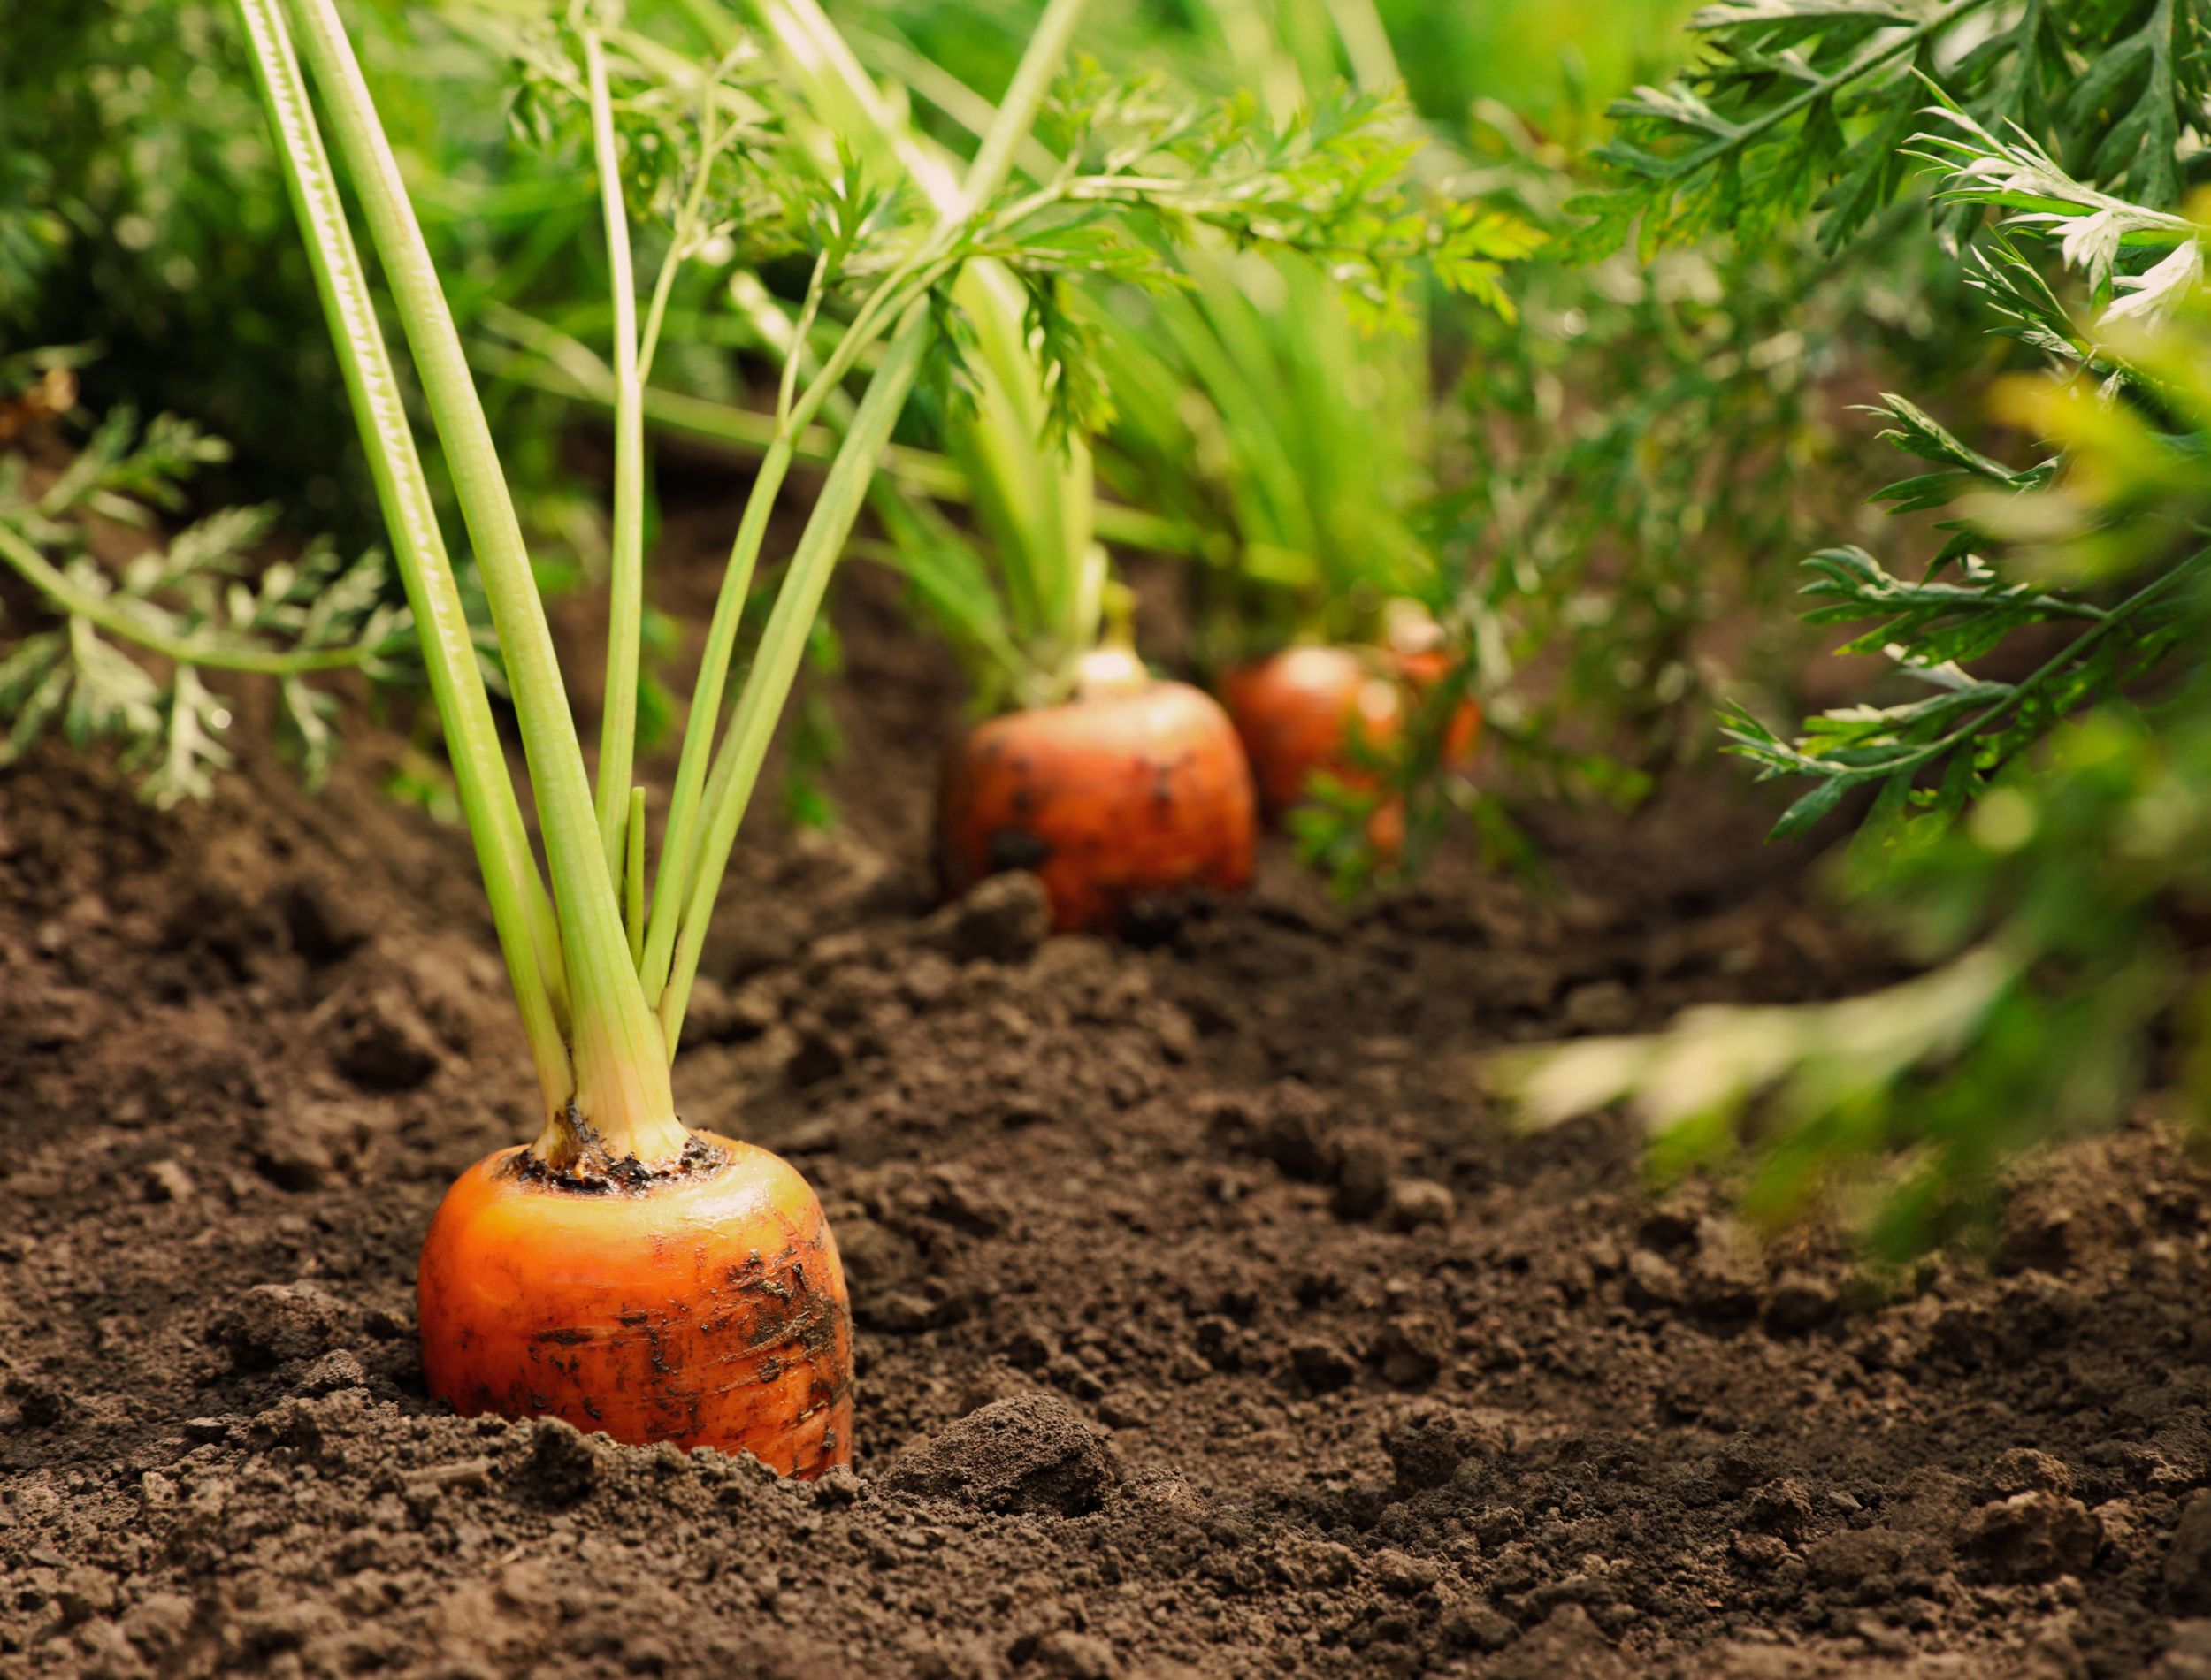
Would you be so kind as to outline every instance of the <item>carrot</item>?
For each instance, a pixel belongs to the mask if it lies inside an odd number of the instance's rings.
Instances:
[[[682,1172],[639,1187],[579,1188],[517,1146],[489,1155],[457,1180],[439,1207],[423,1251],[417,1293],[426,1387],[462,1414],[549,1415],[634,1445],[660,1440],[751,1453],[778,1472],[809,1477],[852,1459],[851,1330],[841,1262],[817,1200],[797,1172],[766,1149],[695,1133]]]
[[[1251,774],[1234,728],[1216,701],[1187,683],[1151,680],[1130,654],[1106,648],[1089,657],[1083,690],[1068,704],[1008,714],[979,724],[945,759],[939,800],[938,865],[946,893],[955,897],[987,874],[1011,868],[1032,869],[1044,880],[1058,930],[1109,931],[1133,901],[1148,895],[1197,887],[1240,891],[1251,879],[1255,842],[1255,799]]]
[[[1386,761],[1403,748],[1408,718],[1422,695],[1450,674],[1450,656],[1440,648],[1409,651],[1359,650],[1333,646],[1299,646],[1234,669],[1222,680],[1223,695],[1251,760],[1266,813],[1277,821],[1307,798],[1312,776],[1325,772],[1356,790],[1374,791],[1381,774],[1373,760]],[[1442,743],[1446,764],[1466,763],[1478,743],[1481,721],[1479,705],[1469,699],[1454,710]],[[1403,799],[1393,797],[1377,806],[1368,836],[1384,854],[1393,854],[1404,844]]]
[[[616,410],[607,672],[595,778],[585,760],[512,493],[415,211],[334,0],[237,0],[262,97],[397,561],[539,1085],[542,1126],[534,1142],[479,1160],[447,1193],[423,1247],[417,1293],[426,1386],[463,1412],[555,1416],[624,1440],[749,1451],[776,1470],[807,1476],[851,1461],[853,1342],[844,1278],[819,1203],[797,1173],[764,1149],[689,1130],[677,1115],[670,1066],[731,851],[828,584],[929,347],[933,287],[957,272],[973,207],[993,202],[1064,55],[1084,0],[1047,0],[1014,83],[949,209],[915,233],[906,260],[868,271],[828,359],[801,387],[795,350],[784,369],[773,447],[751,485],[707,638],[655,866],[649,868],[646,793],[634,781],[646,516],[643,400],[662,302],[716,201],[705,188],[708,166],[730,145],[722,103],[704,97],[687,158],[692,178],[640,325],[610,56],[587,7],[574,19],[610,267]],[[468,531],[504,667],[545,855],[541,875],[397,375],[307,82],[310,73],[380,263]],[[796,444],[863,355],[871,357],[864,389],[793,549],[733,706],[723,703],[754,573]],[[822,325],[823,255],[803,320]],[[817,164],[794,149],[784,162],[809,176]]]

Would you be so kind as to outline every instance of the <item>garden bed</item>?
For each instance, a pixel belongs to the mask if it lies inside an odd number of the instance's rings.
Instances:
[[[320,798],[249,758],[212,808],[162,816],[58,748],[0,776],[0,1671],[27,1674],[1343,1675],[2211,1675],[2211,1524],[2206,1256],[2211,1183],[2146,1122],[2069,1157],[2014,1205],[1992,1256],[1879,1279],[1817,1233],[1757,1249],[1702,1188],[1647,1194],[1624,1122],[1515,1138],[1474,1093],[1472,1058],[1500,1042],[1659,1024],[1687,1003],[1821,996],[1879,971],[1830,922],[1731,772],[1672,788],[1638,818],[1545,826],[1562,892],[1549,899],[1449,861],[1424,884],[1343,910],[1278,851],[1249,903],[1162,907],[1124,943],[1044,936],[1033,882],[1011,877],[938,913],[922,867],[935,749],[957,722],[956,685],[865,587],[846,600],[838,831],[765,835],[733,878],[677,1088],[687,1120],[785,1152],[820,1189],[847,1258],[859,1328],[859,1470],[801,1485],[708,1452],[620,1448],[554,1424],[457,1420],[424,1397],[414,1342],[414,1259],[431,1208],[458,1169],[529,1127],[530,1072],[463,837],[378,791],[399,743],[363,728]]]

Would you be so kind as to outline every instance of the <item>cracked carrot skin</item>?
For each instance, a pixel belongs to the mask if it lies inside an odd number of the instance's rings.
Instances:
[[[986,721],[947,754],[939,801],[938,862],[947,896],[957,897],[989,874],[1020,867],[1035,871],[1044,882],[1058,931],[1110,932],[1134,899],[1194,887],[1237,892],[1251,882],[1257,807],[1249,766],[1232,724],[1215,700],[1185,683],[1147,681],[1132,691],[1113,691]]]
[[[417,1288],[426,1386],[463,1415],[552,1416],[632,1445],[661,1440],[751,1454],[780,1473],[809,1478],[852,1460],[851,1321],[842,1267],[820,1204],[802,1178],[778,1157],[752,1145],[698,1134],[723,1160],[630,1187],[570,1188],[532,1169],[522,1147],[497,1151],[463,1173],[439,1206],[423,1250]]]

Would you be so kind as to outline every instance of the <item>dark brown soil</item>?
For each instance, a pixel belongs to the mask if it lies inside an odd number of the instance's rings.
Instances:
[[[1634,821],[1557,829],[1560,900],[1451,873],[1351,913],[1334,909],[1279,855],[1250,902],[1153,916],[1131,944],[1042,937],[1033,882],[1001,879],[960,912],[932,913],[919,868],[932,752],[958,715],[947,674],[899,638],[883,592],[862,586],[845,605],[853,668],[838,836],[769,835],[740,868],[678,1086],[691,1121],[784,1151],[822,1192],[849,1262],[861,1333],[860,1470],[806,1486],[708,1452],[623,1449],[556,1425],[456,1420],[423,1397],[414,1343],[413,1261],[431,1207],[461,1166],[525,1131],[530,1081],[463,841],[374,790],[389,744],[365,731],[318,801],[270,772],[233,780],[214,809],[162,818],[60,752],[0,777],[0,1671],[32,1675],[1264,1676],[2211,1676],[2211,1320],[2204,1310],[2211,1184],[2146,1125],[2069,1155],[2014,1208],[1993,1268],[1937,1264],[1885,1290],[1815,1235],[1760,1250],[1703,1190],[1647,1195],[1622,1124],[1513,1138],[1473,1093],[1471,1057],[1503,1041],[1658,1023],[1691,1001],[1812,996],[1870,972],[1809,904],[1734,783],[1679,792]]]

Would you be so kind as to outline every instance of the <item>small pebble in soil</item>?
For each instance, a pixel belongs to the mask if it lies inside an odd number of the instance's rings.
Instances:
[[[889,1491],[929,1498],[951,1498],[996,1512],[1054,1512],[1073,1516],[1098,1510],[1121,1476],[1121,1462],[1108,1441],[1065,1401],[1050,1394],[1031,1393],[1002,1399],[969,1414],[902,1455],[884,1478]]]

